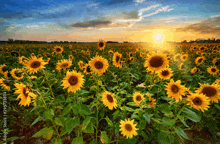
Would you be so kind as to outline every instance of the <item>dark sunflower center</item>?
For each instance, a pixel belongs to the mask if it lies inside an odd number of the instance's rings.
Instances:
[[[68,81],[70,84],[71,85],[76,85],[78,82],[78,78],[75,76],[71,76],[68,80]]]
[[[183,59],[186,59],[186,56],[183,56]]]
[[[141,96],[137,95],[139,96],[136,96],[136,101],[141,101]]]
[[[116,61],[117,63],[120,59],[120,57],[118,56],[116,56]]]
[[[179,90],[178,86],[174,85],[173,84],[171,88],[172,92],[177,93]]]
[[[17,52],[11,52],[11,56],[16,57],[20,56],[19,55]]]
[[[113,97],[111,95],[107,95],[107,98],[110,103],[114,102],[113,101]]]
[[[181,69],[184,69],[185,67],[185,65],[181,65]]]
[[[169,75],[169,71],[165,70],[163,72],[162,70],[162,75],[165,76]]]
[[[64,68],[68,67],[68,63],[65,63],[60,66],[63,68]]]
[[[42,62],[36,61],[34,61],[33,63],[32,61],[31,68],[36,68],[40,67],[41,63]]]
[[[5,79],[3,82],[6,86],[10,86],[9,81],[8,83]]]
[[[60,48],[56,48],[56,52],[60,52],[62,50]]]
[[[26,93],[26,88],[23,88],[23,93],[26,98],[28,97],[28,93]]]
[[[7,71],[8,69],[5,65],[2,69],[3,72]]]
[[[204,47],[202,47],[201,50],[204,50]]]
[[[204,60],[201,58],[197,61],[200,63]]]
[[[97,61],[96,63],[95,61],[95,68],[100,69],[104,68],[103,67],[103,63],[101,61]]]
[[[213,53],[216,53],[218,51],[213,51]]]
[[[86,70],[89,74],[91,71],[91,70],[89,66],[87,66]]]
[[[9,79],[11,76],[11,75],[8,71],[7,76]]]
[[[125,124],[125,129],[128,131],[132,131],[132,126],[129,124]]]
[[[202,100],[198,97],[197,97],[193,99],[193,103],[196,105],[201,105],[202,104]]]
[[[99,44],[99,47],[103,47],[104,45],[103,41],[102,43],[101,41]]]
[[[215,96],[217,92],[215,88],[211,87],[205,87],[202,89],[202,93],[209,97],[211,97]]]
[[[163,64],[163,59],[161,57],[157,56],[153,57],[150,61],[150,65],[153,67],[157,67],[155,68],[162,66]]]
[[[130,57],[134,56],[132,55],[134,54],[130,53]]]
[[[216,69],[214,68],[211,69],[212,72],[216,72]]]

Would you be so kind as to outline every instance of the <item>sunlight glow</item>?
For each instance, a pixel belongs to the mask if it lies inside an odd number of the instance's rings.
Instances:
[[[161,33],[157,33],[154,38],[156,39],[154,40],[160,41],[162,38],[163,37]]]

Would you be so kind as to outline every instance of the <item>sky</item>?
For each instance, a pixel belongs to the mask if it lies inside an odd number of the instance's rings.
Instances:
[[[83,0],[71,0],[67,1],[63,0],[7,0],[0,2],[1,7],[0,12],[0,40],[7,40],[10,38],[17,40],[52,41],[66,41],[89,42],[95,42],[102,38],[105,41],[116,41],[121,42],[125,41],[134,42],[154,42],[156,34],[160,33],[162,37],[161,41],[172,41],[179,42],[185,40],[189,41],[198,39],[199,38],[211,38],[220,39],[220,1],[214,0],[130,0],[95,0],[91,1]]]

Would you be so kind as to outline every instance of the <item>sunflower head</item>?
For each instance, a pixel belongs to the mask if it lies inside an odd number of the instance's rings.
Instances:
[[[166,69],[159,71],[158,74],[160,78],[165,80],[170,79],[170,78],[173,74],[171,73],[173,72],[170,68],[166,68]]]
[[[106,71],[109,66],[107,59],[105,59],[101,56],[97,56],[93,58],[89,61],[89,65],[92,71],[96,74],[103,74],[105,71],[106,73]]]
[[[35,57],[33,57],[30,59],[29,60],[25,65],[28,72],[31,73],[31,74],[36,72],[41,69],[45,68],[44,65],[47,64],[47,63],[42,60],[42,56],[41,58],[38,58],[34,56]]]
[[[216,66],[212,66],[208,68],[207,67],[207,72],[211,74],[212,75],[217,75],[219,71],[219,70]]]
[[[63,51],[63,47],[59,46],[55,46],[54,48],[54,52],[56,52],[56,54],[61,54]]]
[[[200,111],[204,112],[204,110],[208,110],[209,106],[208,107],[209,103],[210,105],[208,97],[205,96],[205,95],[197,93],[193,93],[187,98],[188,104],[186,105],[189,105],[194,108],[198,110],[202,110]]]
[[[104,49],[106,45],[105,41],[104,41],[100,39],[98,43],[98,47],[100,50],[104,50]]]
[[[113,110],[114,107],[116,110],[117,106],[117,101],[114,96],[114,94],[107,91],[106,91],[102,93],[102,98],[103,104],[111,110]]]
[[[135,92],[133,95],[133,100],[136,104],[140,104],[145,98],[144,98],[143,94],[142,94],[139,92]]]

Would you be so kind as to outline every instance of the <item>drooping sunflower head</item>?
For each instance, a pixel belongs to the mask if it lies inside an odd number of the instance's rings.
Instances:
[[[101,56],[97,56],[93,58],[88,62],[90,63],[88,63],[93,73],[94,72],[96,74],[100,74],[105,73],[107,69],[109,66],[107,59],[106,59]]]
[[[184,70],[186,67],[182,62],[179,67],[179,70]]]
[[[61,61],[57,63],[56,69],[60,71],[61,70],[65,70],[71,66],[72,65],[72,61],[65,59],[61,60]]]
[[[212,66],[208,68],[207,67],[207,72],[211,74],[212,75],[217,75],[219,71],[219,70],[216,66]]]
[[[210,100],[205,95],[197,93],[193,93],[187,98],[188,104],[186,105],[189,105],[194,108],[198,110],[202,110],[200,111],[204,112],[204,110],[208,110],[209,106],[208,106],[210,103],[209,104]]]
[[[164,54],[155,53],[153,54],[147,58],[147,59],[144,66],[149,68],[147,69],[150,71],[160,72],[158,71],[163,70],[165,69],[165,68],[169,66],[169,60],[168,60],[166,55]]]
[[[144,99],[144,95],[139,92],[135,92],[133,95],[133,100],[136,104],[140,104],[145,98]]]
[[[173,74],[172,73],[173,71],[169,68],[167,68],[158,72],[159,77],[164,80],[170,79],[170,78]]]
[[[104,49],[106,45],[105,41],[104,41],[100,39],[98,43],[98,47],[100,50],[104,50]]]
[[[30,58],[27,63],[23,64],[26,66],[27,71],[31,74],[36,72],[41,69],[45,68],[44,65],[47,64],[47,63],[42,60],[42,56],[41,58],[38,58],[34,56],[35,57]]]
[[[63,51],[63,47],[59,46],[55,46],[54,48],[54,52],[56,52],[56,54],[61,54]]]
[[[151,108],[155,108],[156,102],[155,104],[156,99],[151,98],[151,96],[148,96],[149,100],[149,102],[148,104]]]
[[[185,89],[185,87],[183,86],[181,86],[181,81],[179,80],[175,82],[174,82],[172,78],[170,81],[170,83],[166,83],[169,85],[164,85],[168,88],[164,88],[167,90],[168,97],[171,97],[175,99],[177,103],[179,100],[182,100],[182,95],[184,95]]]
[[[201,93],[207,97],[208,97],[210,101],[214,101],[214,102],[218,103],[218,101],[220,98],[220,90],[217,84],[211,84],[213,85],[205,84],[200,84],[200,88],[197,90],[196,91],[197,93]]]
[[[113,110],[114,107],[116,110],[117,106],[117,101],[114,96],[114,94],[107,91],[106,91],[102,93],[102,98],[103,104],[111,110]]]
[[[70,91],[74,93],[79,90],[80,90],[84,83],[84,79],[82,78],[85,76],[80,73],[75,72],[77,71],[70,71],[72,72],[67,71],[66,76],[62,81],[63,82],[61,86],[64,86],[64,89],[68,88],[68,92],[70,92]]]

